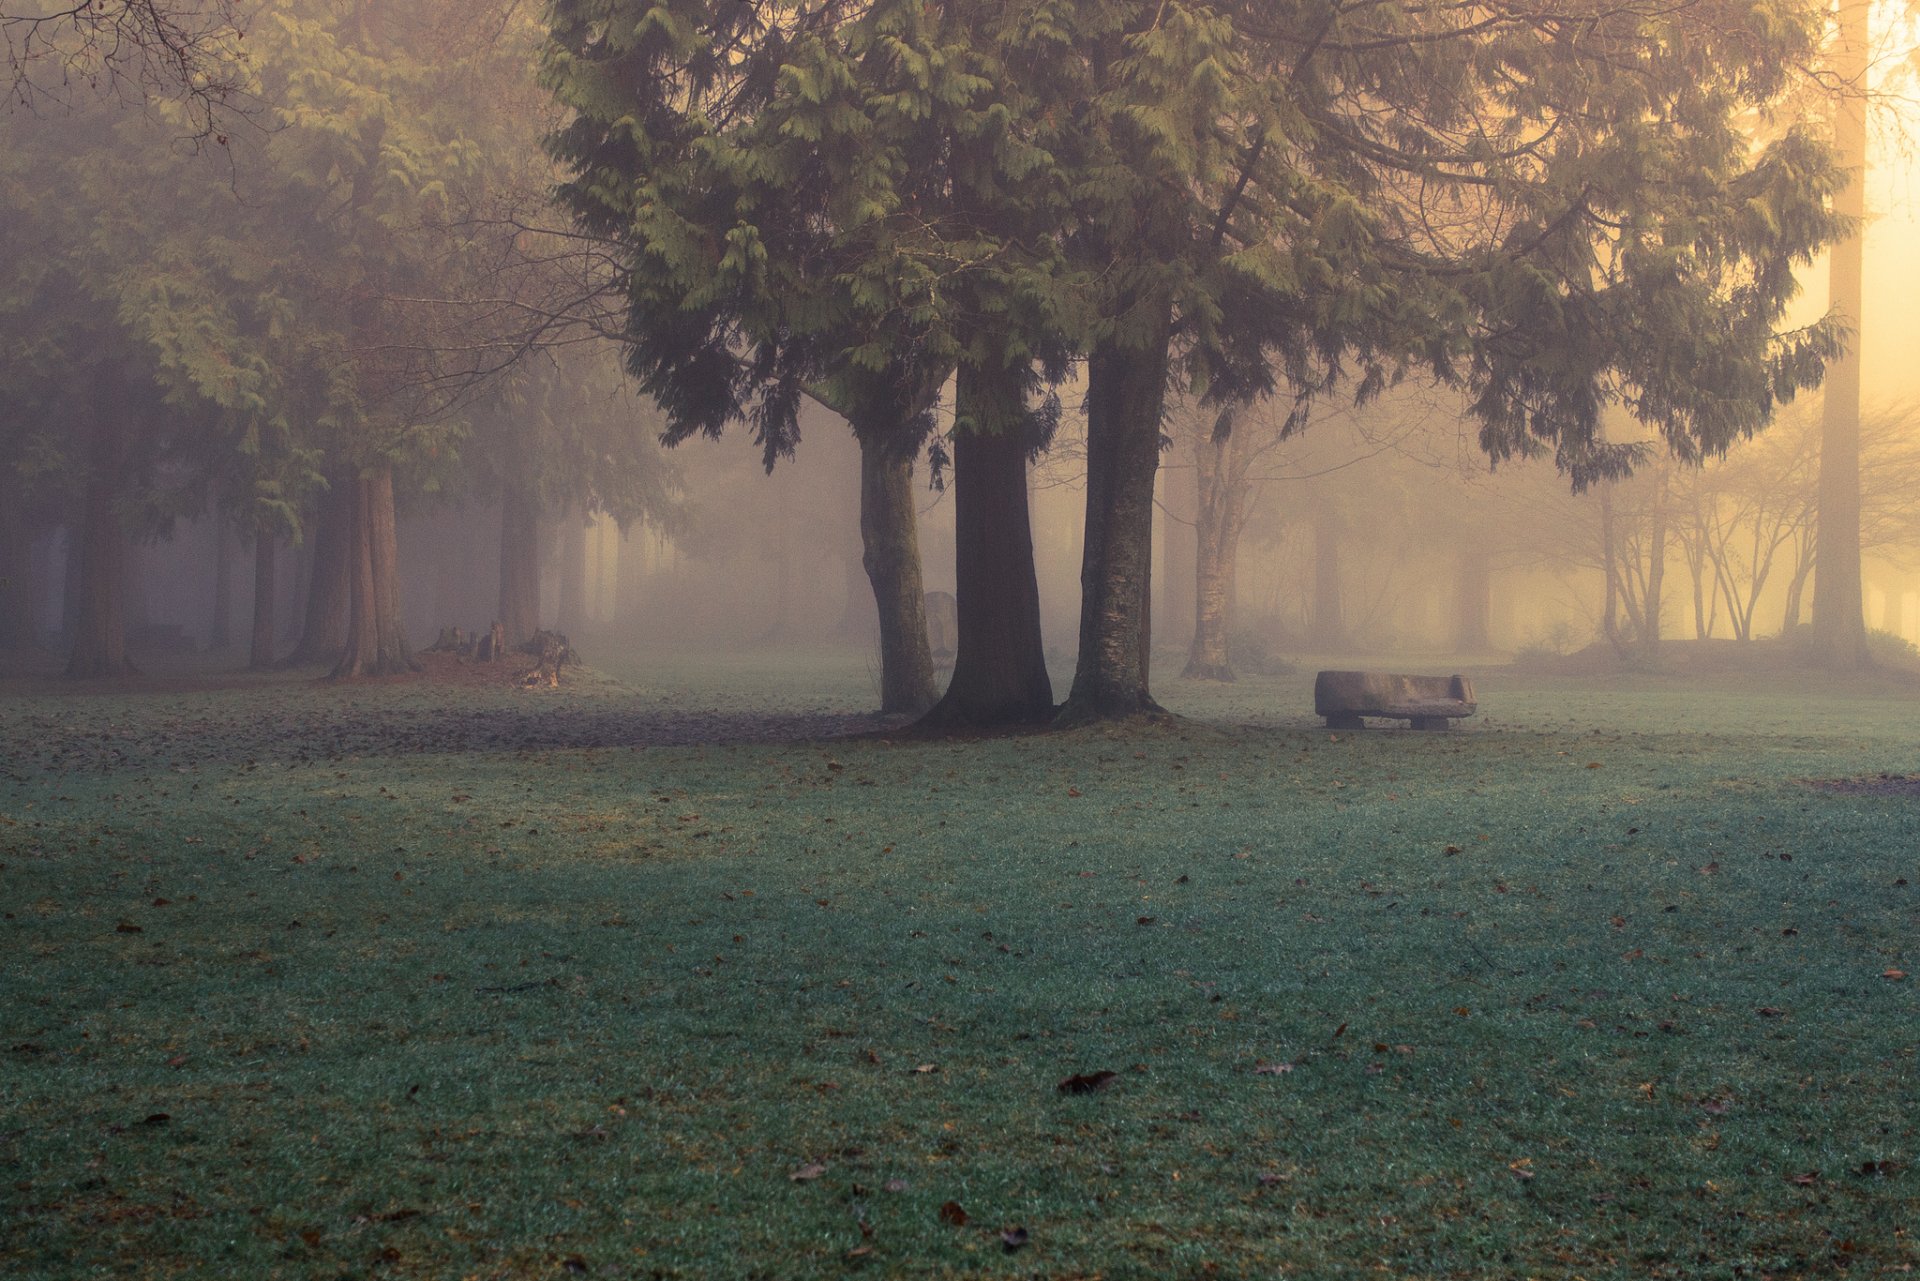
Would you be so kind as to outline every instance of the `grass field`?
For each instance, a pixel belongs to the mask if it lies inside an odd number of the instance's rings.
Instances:
[[[1348,1277],[1883,1277],[1920,1264],[1920,976],[1920,785],[1879,775],[1920,771],[1920,692],[1901,682],[1478,675],[1483,714],[1457,734],[1328,733],[1308,716],[1310,674],[1212,689],[1163,680],[1177,724],[958,744],[819,737],[873,725],[864,663],[811,654],[793,662],[710,658],[599,672],[560,692],[397,684],[333,689],[285,679],[88,693],[0,686],[0,1267],[4,1277]],[[1063,1093],[1062,1082],[1112,1072],[1104,1087]]]

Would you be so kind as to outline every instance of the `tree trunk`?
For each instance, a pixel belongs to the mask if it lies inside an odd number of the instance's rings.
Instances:
[[[956,435],[953,448],[958,636],[954,671],[944,696],[917,724],[927,731],[987,729],[1046,721],[1054,710],[1042,639],[1027,490],[1027,442],[1019,431],[984,432],[967,430]],[[963,423],[983,420],[974,402],[986,396],[982,381],[994,375],[963,367],[957,376],[957,411]],[[1002,386],[996,399],[1003,403],[1018,396]]]
[[[282,665],[290,666],[336,662],[344,650],[349,624],[356,480],[336,473],[322,497],[316,514],[303,629],[299,641]]]
[[[1154,507],[1153,501],[1169,355],[1170,305],[1161,300],[1154,333],[1139,351],[1107,345],[1096,348],[1088,360],[1087,422],[1087,490],[1079,644],[1074,682],[1058,718],[1064,725],[1163,711],[1150,695],[1147,672],[1151,644],[1147,635]]]
[[[1339,518],[1324,504],[1316,504],[1313,521],[1314,553],[1314,606],[1311,624],[1311,637],[1315,646],[1325,649],[1343,649],[1348,643],[1344,618],[1340,561],[1341,528]]]
[[[359,477],[352,486],[354,501],[349,556],[348,631],[343,654],[333,671],[332,679],[383,675],[419,669],[410,654],[400,613],[396,531],[391,468],[384,465]]]
[[[1194,561],[1194,631],[1183,677],[1219,681],[1235,681],[1230,652],[1233,580],[1245,484],[1237,474],[1232,455],[1236,445],[1230,416],[1224,412],[1213,430],[1200,436],[1195,448]]]
[[[1460,552],[1458,570],[1458,609],[1456,647],[1462,653],[1482,653],[1492,649],[1490,634],[1492,591],[1492,567],[1490,554],[1484,548],[1470,547]]]
[[[889,713],[921,714],[934,705],[937,697],[928,633],[913,492],[914,453],[889,440],[888,426],[856,432],[860,453],[860,526],[863,564],[876,605],[881,651],[881,711]]]
[[[249,665],[256,670],[272,667],[275,644],[274,624],[277,564],[276,557],[276,541],[271,532],[263,529],[255,536],[254,590]]]
[[[117,507],[121,424],[107,419],[98,425],[85,486],[82,523],[78,531],[77,600],[71,652],[65,674],[70,678],[83,679],[124,676],[135,672],[125,649],[125,601],[129,540],[119,521]]]
[[[1834,212],[1858,220],[1852,234],[1831,246],[1829,306],[1856,331],[1848,352],[1828,368],[1824,382],[1812,617],[1815,660],[1829,669],[1856,669],[1872,666],[1865,628],[1861,576],[1860,429],[1861,367],[1858,348],[1862,316],[1866,146],[1865,116],[1868,63],[1867,5],[1861,0],[1842,0],[1838,7],[1839,38],[1835,45],[1833,70],[1842,87],[1836,110],[1834,143],[1839,165],[1850,176],[1834,199]]]
[[[208,635],[208,648],[215,652],[223,652],[231,647],[232,581],[232,542],[225,519],[216,501],[212,519],[214,546],[214,600]]]
[[[1642,603],[1642,622],[1639,641],[1641,650],[1649,657],[1657,656],[1662,638],[1662,610],[1666,553],[1667,522],[1666,479],[1664,475],[1659,478],[1659,486],[1652,507],[1649,561],[1647,570],[1645,598]]]
[[[539,629],[540,569],[539,510],[537,500],[525,488],[508,483],[503,490],[501,517],[499,619],[505,628],[507,645],[514,646],[526,641]]]
[[[562,633],[572,637],[579,637],[585,629],[587,613],[586,547],[587,517],[578,506],[569,509],[561,519],[560,540],[559,593],[556,626]]]
[[[37,602],[34,573],[32,528],[19,494],[0,477],[0,651],[26,650],[35,646],[34,619]]]

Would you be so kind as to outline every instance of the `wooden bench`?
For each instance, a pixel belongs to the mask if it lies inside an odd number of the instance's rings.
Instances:
[[[1315,682],[1315,714],[1325,717],[1329,729],[1362,729],[1364,716],[1409,720],[1414,730],[1450,730],[1453,719],[1474,715],[1477,706],[1472,681],[1462,676],[1422,676],[1360,671],[1320,671]]]

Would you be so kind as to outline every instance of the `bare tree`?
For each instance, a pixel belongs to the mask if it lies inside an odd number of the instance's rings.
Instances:
[[[30,108],[43,99],[58,99],[77,88],[95,92],[183,98],[195,125],[204,136],[216,133],[219,118],[242,88],[244,71],[237,57],[245,26],[244,0],[0,0],[0,44],[4,44],[10,94],[17,104]]]

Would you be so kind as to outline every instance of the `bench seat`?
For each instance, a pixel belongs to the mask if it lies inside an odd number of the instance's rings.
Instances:
[[[1361,729],[1367,716],[1407,720],[1415,730],[1442,730],[1451,728],[1452,720],[1474,715],[1478,707],[1472,682],[1464,676],[1430,676],[1361,671],[1319,671],[1315,684],[1315,713],[1325,718],[1328,729]]]

